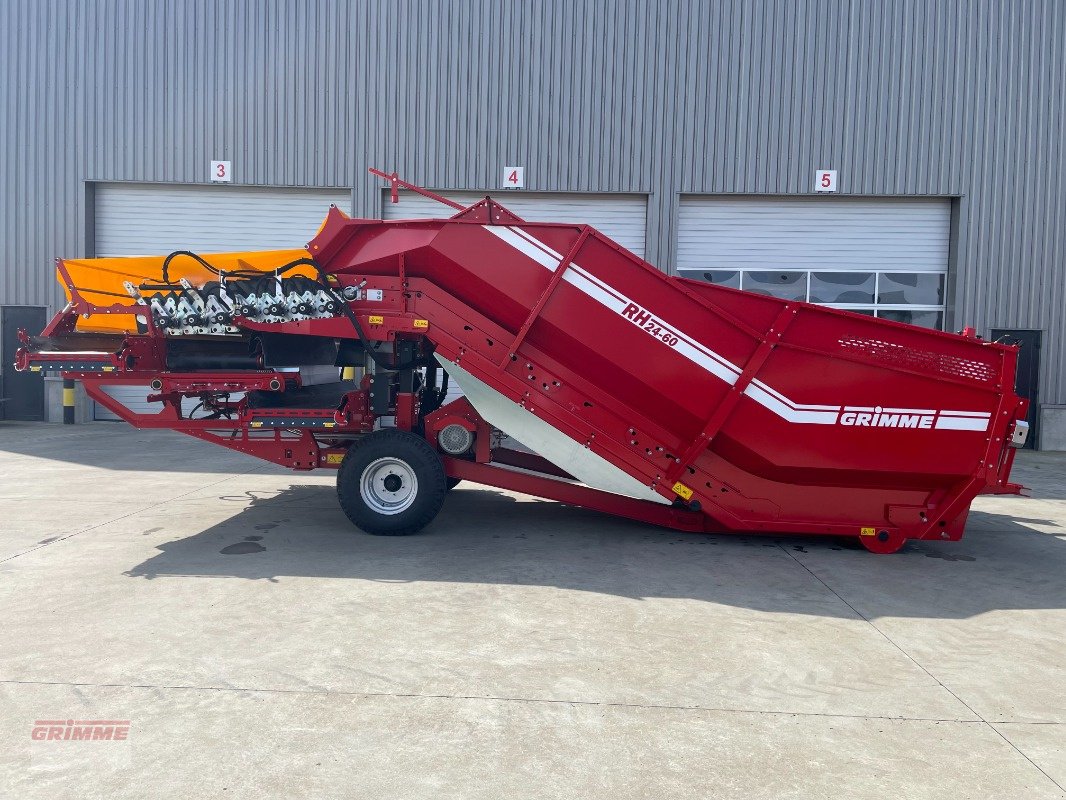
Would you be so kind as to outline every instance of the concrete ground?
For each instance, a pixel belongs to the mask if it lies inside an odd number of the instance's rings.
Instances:
[[[571,798],[1048,798],[1066,796],[1066,455],[1022,453],[1014,476],[1033,488],[1033,498],[980,498],[963,542],[911,544],[895,556],[878,557],[836,540],[684,535],[495,490],[462,484],[424,536],[379,539],[355,532],[337,508],[331,473],[293,474],[179,435],[98,423],[82,426],[0,425],[0,797]],[[35,720],[130,720],[125,742],[34,741]]]

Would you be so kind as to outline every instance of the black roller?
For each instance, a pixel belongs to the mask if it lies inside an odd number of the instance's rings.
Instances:
[[[261,369],[263,364],[262,354],[257,343],[244,339],[172,338],[167,341],[167,369],[177,371],[192,371],[204,369]]]
[[[286,334],[261,333],[256,339],[261,343],[265,367],[334,366],[338,355],[338,347],[336,341],[331,338]]]
[[[262,369],[261,358],[257,356],[224,354],[199,356],[177,354],[179,355],[169,355],[167,359],[168,370],[179,371],[218,370],[222,369],[231,370]]]

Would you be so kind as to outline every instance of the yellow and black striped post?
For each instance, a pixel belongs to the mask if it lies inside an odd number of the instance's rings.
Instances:
[[[63,424],[75,424],[75,383],[73,379],[63,378]]]

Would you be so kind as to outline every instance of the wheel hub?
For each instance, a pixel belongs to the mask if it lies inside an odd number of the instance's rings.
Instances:
[[[414,471],[409,464],[397,458],[385,457],[376,460],[367,465],[360,478],[360,494],[367,506],[378,513],[388,515],[398,514],[410,507],[416,499],[418,488],[418,482]]]

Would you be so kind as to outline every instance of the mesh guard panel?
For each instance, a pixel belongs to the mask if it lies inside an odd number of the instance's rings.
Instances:
[[[986,385],[993,385],[997,383],[998,369],[993,365],[980,360],[962,358],[946,354],[917,349],[882,340],[856,337],[844,337],[838,340],[842,349],[851,353],[864,355],[869,359],[914,370],[969,380]]]

